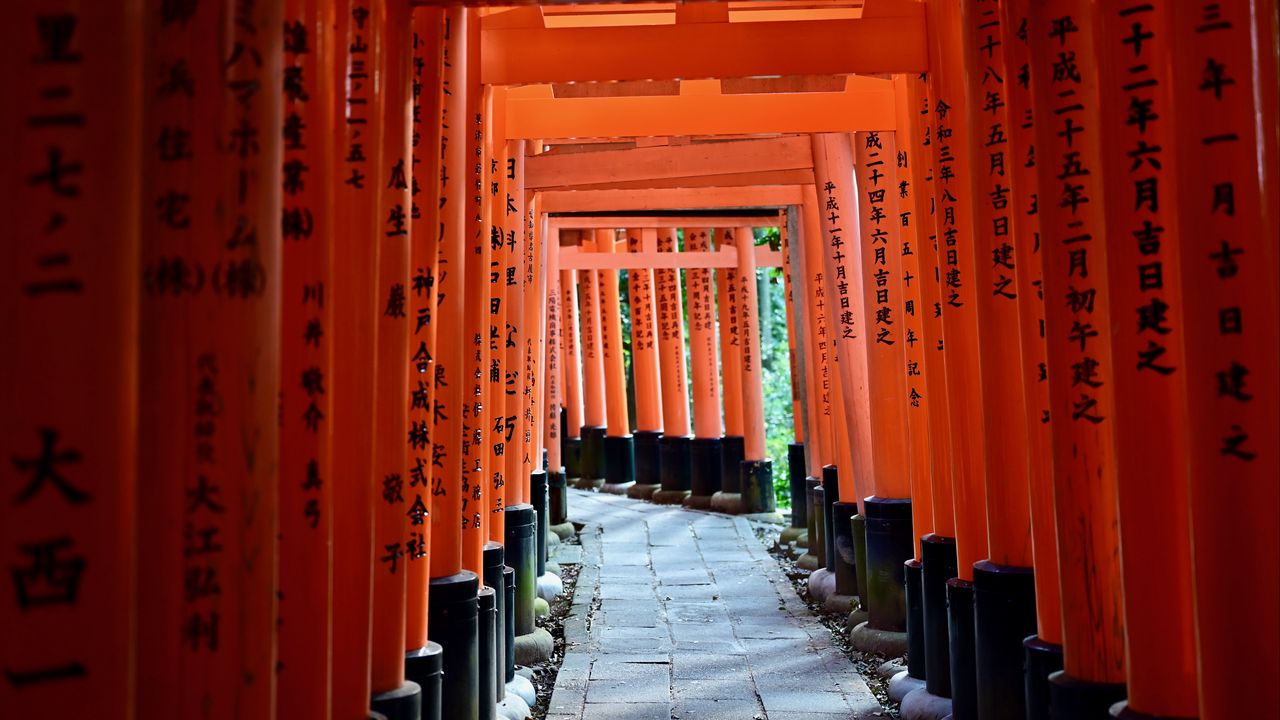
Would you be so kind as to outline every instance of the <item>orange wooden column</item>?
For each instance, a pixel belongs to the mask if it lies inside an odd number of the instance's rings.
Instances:
[[[1102,171],[1108,196],[1118,201],[1107,203],[1108,278],[1114,334],[1117,473],[1123,578],[1127,708],[1147,716],[1195,717],[1197,702],[1189,527],[1185,476],[1187,445],[1186,385],[1181,374],[1182,313],[1174,180],[1177,169],[1174,148],[1169,63],[1171,31],[1168,5],[1130,6],[1112,2],[1100,4],[1098,52],[1102,74],[1100,80],[1102,134],[1109,140],[1102,147]]]
[[[599,488],[604,480],[603,439],[606,433],[605,385],[603,355],[601,349],[601,319],[598,271],[592,269],[578,271],[582,361],[582,393],[584,409],[582,432],[581,474],[580,486]],[[594,252],[596,248],[594,231],[580,231],[580,252]]]
[[[1036,168],[1035,128],[1040,119],[1034,112],[1028,34],[1017,31],[1028,22],[1030,0],[1005,0],[1002,6],[1006,78],[1004,86],[1009,118],[1007,162],[1012,174],[1011,193],[1015,273],[1018,298],[1027,445],[1029,460],[1029,505],[1031,522],[1037,629],[1036,636],[1024,642],[1028,675],[1035,678],[1026,695],[1028,717],[1048,717],[1048,673],[1062,668],[1062,628],[1053,479],[1053,455],[1045,325],[1045,300],[1042,282],[1039,179]]]
[[[375,313],[370,318],[376,326],[376,342],[373,488],[374,498],[374,551],[377,562],[374,569],[371,673],[374,710],[390,713],[396,708],[421,703],[419,688],[405,685],[406,550],[409,526],[405,488],[407,482],[408,378],[404,365],[409,345],[408,305],[411,205],[410,182],[412,26],[408,0],[375,0],[370,24],[381,27],[382,50],[374,65],[378,99],[372,106],[383,131],[381,176],[377,176],[379,225],[372,242],[378,246]]]
[[[794,543],[807,548],[808,511],[806,502],[809,455],[805,442],[808,420],[805,413],[809,400],[807,382],[807,361],[802,340],[804,330],[800,326],[806,322],[808,313],[795,305],[795,282],[797,273],[803,278],[803,248],[791,234],[803,232],[799,208],[794,206],[780,212],[780,242],[783,261],[784,308],[787,330],[789,368],[791,385],[793,422],[793,440],[788,445],[788,467],[789,495],[791,504],[790,527],[782,531],[780,543]]]
[[[433,411],[437,398],[435,378],[436,331],[438,321],[436,283],[439,267],[440,223],[437,209],[441,195],[439,181],[441,166],[438,151],[441,134],[440,118],[442,58],[441,33],[443,14],[439,8],[413,8],[413,76],[410,250],[408,381],[407,452],[405,494],[408,531],[405,550],[407,585],[405,650],[407,678],[423,685],[428,663],[438,662],[439,647],[428,644],[428,615],[433,487],[437,471],[432,444]]]
[[[871,421],[869,431],[874,449],[872,457],[872,496],[862,498],[861,510],[866,522],[866,596],[861,604],[868,609],[870,628],[905,633],[907,617],[904,563],[913,556],[914,541],[911,520],[911,490],[907,378],[905,374],[908,338],[905,330],[903,294],[905,284],[900,226],[898,157],[896,137],[892,132],[860,132],[853,136],[858,204],[845,211],[861,218],[859,237],[862,283],[861,318],[864,331],[868,371],[867,382]]]
[[[564,356],[562,323],[564,315],[561,308],[562,294],[560,286],[561,273],[559,269],[560,255],[558,245],[548,247],[544,268],[546,279],[545,305],[546,309],[545,331],[546,337],[543,416],[544,420],[544,439],[547,456],[548,487],[553,487],[553,479],[563,483],[562,431],[561,418],[564,370]],[[553,473],[560,478],[552,478]]]
[[[383,177],[381,145],[382,123],[377,122],[374,72],[382,42],[373,42],[383,27],[374,21],[372,0],[353,0],[340,16],[336,40],[343,49],[342,62],[335,64],[337,87],[345,88],[345,96],[339,99],[336,129],[339,135],[335,157],[342,158],[334,174],[334,268],[332,301],[334,306],[333,413],[333,436],[341,440],[333,444],[333,575],[341,580],[333,585],[333,717],[355,717],[368,711],[370,697],[372,586],[375,554],[373,525],[374,497],[373,435],[369,430],[374,421],[374,343],[379,299],[375,282],[379,244],[367,240],[382,231],[377,192]]]
[[[600,344],[604,375],[605,402],[607,414],[607,432],[603,446],[605,487],[606,491],[625,492],[634,481],[634,441],[631,435],[626,392],[626,384],[620,316],[621,311],[617,270],[602,269],[597,272],[599,310],[601,331]],[[596,229],[594,233],[597,252],[613,253],[617,251],[616,232],[611,229]]]
[[[4,180],[3,207],[9,228],[0,247],[0,316],[4,316],[0,435],[4,470],[0,522],[0,549],[7,575],[0,601],[4,640],[0,644],[0,708],[13,717],[134,717],[135,598],[146,590],[135,586],[135,552],[135,506],[146,486],[139,461],[152,452],[148,445],[136,446],[134,432],[139,423],[138,361],[139,265],[139,197],[142,162],[155,158],[155,135],[139,146],[143,87],[139,84],[144,17],[137,5],[51,2],[11,7],[2,30],[2,56],[13,74],[0,115]],[[143,504],[147,523],[169,523],[168,542],[179,548],[180,489],[165,507]],[[166,572],[170,584],[166,655],[176,656],[180,621],[177,611],[182,581],[176,572]],[[197,487],[193,472],[166,478],[175,489]],[[184,390],[182,411],[190,413],[195,399]],[[253,299],[246,304],[258,309],[270,301]],[[149,220],[154,196],[144,196]],[[207,96],[219,98],[219,88],[210,85]],[[175,193],[190,188],[175,182]]]
[[[688,294],[688,315],[694,440],[690,444],[691,463],[690,494],[683,502],[686,507],[709,508],[713,494],[721,489],[721,441],[720,386],[716,352],[717,340],[715,293],[712,283],[713,272],[708,268],[690,268],[685,271]],[[710,252],[712,230],[704,228],[685,228],[684,249],[690,252]]]
[[[737,292],[737,268],[717,268],[715,272],[716,306],[717,310],[724,428],[724,436],[729,437],[742,437],[743,429],[739,327],[740,299]],[[736,228],[716,228],[714,236],[715,249],[740,247],[735,238]]]
[[[566,438],[565,471],[568,478],[577,479],[580,475],[581,467],[583,412],[583,361],[580,342],[578,294],[578,271],[571,269],[560,270],[561,310],[562,314],[561,335],[564,382],[563,394],[564,408],[564,431]],[[559,245],[557,241],[548,251],[559,254]]]
[[[527,234],[526,277],[525,291],[526,296],[524,324],[526,328],[526,382],[524,414],[527,423],[524,436],[526,446],[523,455],[524,470],[519,480],[522,486],[521,502],[530,503],[532,496],[530,491],[531,473],[543,469],[542,393],[545,340],[545,297],[546,279],[544,265],[547,252],[544,221],[539,214],[537,198],[526,198],[525,229]]]
[[[738,333],[743,424],[743,458],[739,468],[739,481],[742,494],[741,511],[747,513],[773,513],[776,508],[772,464],[766,452],[765,441],[762,358],[761,353],[761,329],[756,270],[755,244],[752,227],[738,227],[737,231]]]
[[[516,141],[508,146],[507,189],[508,201],[503,209],[503,229],[511,256],[509,269],[503,271],[514,273],[514,285],[508,285],[506,325],[503,344],[505,356],[503,415],[511,452],[504,454],[504,473],[506,482],[507,506],[523,503],[524,480],[527,474],[524,452],[524,436],[529,422],[524,415],[526,371],[526,338],[525,311],[528,281],[529,238],[526,226],[525,206],[526,202],[523,183],[526,146],[525,141]]]
[[[801,389],[802,363],[798,354],[797,337],[797,313],[794,306],[794,287],[792,258],[790,251],[791,241],[789,237],[785,213],[780,218],[780,242],[783,261],[784,311],[787,331],[789,370],[791,382],[793,424],[793,440],[795,444],[803,444],[805,437],[805,425],[803,415],[803,393]]]
[[[823,465],[835,462],[835,441],[833,437],[833,346],[829,326],[830,306],[825,288],[825,269],[823,264],[822,231],[816,192],[806,191],[802,198],[801,215],[801,241],[805,273],[802,284],[804,291],[803,299],[810,311],[805,320],[806,354],[809,400],[808,475],[820,481]],[[816,542],[816,538],[810,537],[810,543]]]
[[[655,311],[654,271],[647,267],[629,267],[627,271],[631,325],[632,390],[635,404],[636,424],[633,441],[635,457],[635,485],[627,491],[630,498],[651,499],[661,483],[661,471],[659,442],[663,435],[663,407],[664,393],[660,370],[657,321]],[[659,230],[652,228],[627,230],[626,239],[628,254],[657,251]]]
[[[1100,123],[1095,5],[1079,0],[1061,0],[1032,6],[1028,27],[1037,128],[1036,147],[1040,185],[1041,241],[1054,458],[1055,496],[1063,614],[1065,674],[1053,674],[1053,707],[1087,698],[1103,713],[1106,702],[1123,699],[1124,664],[1116,485],[1115,412],[1108,275],[1108,263],[1100,149],[1105,135]]]
[[[463,567],[463,523],[470,524],[471,514],[463,515],[463,476],[470,466],[464,466],[464,430],[473,398],[466,395],[469,352],[475,351],[466,334],[467,257],[475,246],[469,243],[465,219],[473,211],[468,192],[471,168],[465,138],[471,128],[466,105],[468,90],[467,75],[468,27],[474,19],[464,7],[445,7],[442,28],[442,87],[438,216],[439,220],[439,255],[435,279],[436,301],[433,318],[438,341],[434,358],[433,426],[429,438],[433,466],[428,635],[441,646],[444,676],[455,678],[443,684],[441,703],[443,716],[471,718],[478,716],[478,626],[476,620],[478,576]]]
[[[486,540],[501,544],[505,538],[504,510],[507,500],[506,454],[508,446],[508,427],[514,435],[514,423],[508,426],[506,413],[507,331],[509,303],[519,282],[511,256],[516,250],[514,236],[508,244],[505,227],[508,194],[507,179],[508,144],[503,138],[505,131],[505,88],[486,88],[487,96],[486,116],[490,119],[491,131],[485,138],[486,154],[484,191],[488,201],[485,233],[491,254],[487,276],[490,289],[487,326],[484,340],[489,352],[489,363],[484,369],[484,394],[487,419],[483,429],[484,444],[488,452],[487,472],[483,480],[487,485]]]
[[[1275,115],[1275,108],[1258,103],[1259,98],[1275,101],[1275,5],[1231,1],[1210,6],[1172,4],[1173,92],[1176,135],[1178,250],[1184,298],[1185,370],[1189,424],[1190,503],[1200,718],[1264,717],[1276,709],[1274,683],[1243,684],[1229,676],[1231,668],[1243,669],[1259,678],[1280,676],[1280,660],[1262,639],[1280,636],[1280,552],[1277,548],[1280,461],[1274,439],[1280,434],[1276,369],[1280,364],[1277,300],[1274,185],[1260,186],[1260,177],[1274,184],[1275,125],[1260,122]],[[1259,45],[1251,45],[1251,23],[1266,29]],[[1259,157],[1274,161],[1260,169]]]
[[[679,269],[655,269],[654,273],[657,314],[657,340],[664,435],[659,439],[660,473],[661,489],[651,497],[660,504],[676,504],[688,497],[692,489],[692,441],[689,402],[689,388],[685,354],[684,304]],[[662,228],[656,232],[656,248],[658,252],[677,253],[677,231],[673,228]]]
[[[332,327],[332,304],[324,302],[324,288],[332,288],[333,218],[334,127],[335,79],[330,71],[336,60],[335,9],[313,0],[292,0],[285,5],[284,63],[289,84],[284,85],[284,124],[295,129],[284,135],[282,174],[282,226],[291,228],[282,249],[282,269],[280,470],[278,663],[276,709],[324,718],[330,714],[332,546],[331,426],[333,413],[327,390],[333,381],[333,346],[325,330]]]
[[[476,11],[468,10],[465,56],[464,123],[466,162],[464,169],[464,226],[466,288],[464,294],[462,342],[464,346],[462,422],[462,543],[464,568],[481,576],[483,571],[483,545],[487,538],[487,483],[488,450],[482,439],[488,418],[485,409],[485,389],[490,357],[488,342],[490,286],[489,282],[491,247],[489,242],[485,191],[488,175],[485,171],[484,140],[487,128],[483,87],[479,75],[479,19]]]
[[[923,304],[921,289],[927,280],[921,267],[922,244],[929,241],[932,198],[925,170],[926,153],[921,150],[917,133],[922,131],[922,123],[916,118],[921,110],[912,100],[918,100],[925,84],[917,77],[896,74],[893,78],[895,93],[895,133],[897,148],[896,164],[900,177],[898,192],[899,204],[898,231],[902,270],[901,314],[907,405],[909,478],[912,503],[913,553],[917,571],[920,558],[919,538],[933,531],[933,512],[930,422],[932,398],[927,386],[927,343],[924,330],[924,319],[932,310]],[[922,664],[918,676],[924,676]]]

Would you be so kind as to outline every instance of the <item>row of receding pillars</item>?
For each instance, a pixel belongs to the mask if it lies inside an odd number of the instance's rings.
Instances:
[[[5,244],[1,550],[13,583],[0,598],[0,701],[19,715],[362,717],[370,707],[456,717],[489,716],[511,665],[479,634],[502,589],[511,632],[534,636],[532,614],[544,443],[553,485],[559,478],[560,372],[573,364],[568,338],[581,336],[583,419],[581,477],[626,483],[653,455],[608,441],[628,434],[617,315],[617,284],[580,271],[584,331],[555,309],[572,287],[541,239],[544,219],[520,185],[525,147],[502,139],[499,90],[479,85],[476,13],[355,0],[342,4],[149,3],[105,7],[53,2],[22,8],[4,29],[14,97],[0,126],[15,239]],[[1126,695],[1131,717],[1265,717],[1275,712],[1277,664],[1277,313],[1274,7],[1240,2],[1136,5],[1069,1],[929,4],[933,74],[898,78],[895,131],[813,137],[815,189],[787,224],[789,272],[803,274],[788,289],[809,491],[809,542],[842,596],[860,595],[870,631],[908,631],[910,676],[925,680],[924,695],[951,697],[954,717],[1099,717]],[[725,426],[760,473],[720,472],[723,508],[770,509],[758,408],[758,346],[744,345],[722,367]],[[691,498],[702,458],[709,478],[734,451],[717,414],[710,273],[689,272],[695,438],[688,447]],[[750,253],[738,252],[738,282],[717,283],[740,339],[751,336]],[[637,394],[661,377],[666,446],[682,436],[665,355],[637,362]],[[564,373],[566,415],[574,414],[573,373]],[[616,251],[611,230],[586,241]],[[649,289],[672,284],[660,269]]]

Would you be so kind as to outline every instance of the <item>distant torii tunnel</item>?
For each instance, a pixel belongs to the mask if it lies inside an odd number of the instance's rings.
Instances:
[[[0,245],[0,567],[0,717],[172,718],[466,720],[530,716],[535,690],[516,668],[548,660],[554,645],[537,618],[562,587],[546,546],[573,535],[569,487],[772,522],[788,497],[791,523],[779,540],[809,572],[808,594],[849,616],[853,646],[908,661],[891,685],[905,718],[1280,718],[1280,142],[1276,0],[836,0],[438,5],[397,0],[34,0],[10,8],[0,52],[11,77],[0,119],[6,238]],[[764,326],[785,322],[793,425],[766,422]],[[780,267],[786,317],[762,315],[758,271]],[[790,440],[786,458],[769,457],[768,439]]]

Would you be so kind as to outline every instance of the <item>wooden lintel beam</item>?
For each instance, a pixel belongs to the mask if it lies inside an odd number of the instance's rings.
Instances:
[[[507,101],[506,131],[509,138],[574,138],[651,136],[880,131],[894,129],[894,95],[887,83],[884,89],[830,92],[549,98],[512,98]]]
[[[815,181],[811,167],[802,169],[736,173],[713,175],[697,175],[663,179],[622,181],[580,185],[572,187],[581,190],[590,190],[682,188],[687,189],[717,187],[746,187],[766,185],[811,185]]]
[[[749,216],[729,215],[727,216],[553,216],[548,218],[548,232],[556,233],[560,230],[573,230],[611,228],[669,228],[692,227],[778,227],[782,221],[778,215],[763,215]]]
[[[615,253],[581,252],[577,246],[563,246],[559,248],[561,269],[603,269],[624,270],[632,268],[675,269],[704,268],[733,268],[737,260],[737,248],[729,247],[709,252],[619,252]],[[757,267],[782,267],[782,253],[766,246],[755,246]],[[710,227],[705,224],[693,224],[692,227]]]
[[[558,155],[537,155],[526,160],[525,183],[528,190],[567,188],[578,186],[607,186],[626,187],[626,183],[640,182],[642,187],[653,187],[647,182],[697,177],[812,169],[811,143],[807,137],[794,136],[729,142],[649,147]]]
[[[646,211],[743,208],[754,207],[778,207],[801,204],[801,186],[750,186],[746,187],[667,188],[636,190],[603,190],[545,191],[540,194],[540,207],[543,212],[555,213],[564,212]]]
[[[511,28],[489,27],[482,29],[482,82],[495,85],[581,81],[747,77],[772,75],[918,73],[928,70],[924,14],[914,9],[915,3],[904,3],[904,15],[899,17],[745,23],[707,23],[621,27],[566,28]]]

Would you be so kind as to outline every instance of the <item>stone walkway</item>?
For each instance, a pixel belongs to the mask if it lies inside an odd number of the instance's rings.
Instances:
[[[650,504],[610,495],[570,491],[570,519],[589,524],[581,534],[582,565],[571,611],[565,623],[566,653],[548,711],[547,720],[754,720],[842,720],[886,715],[861,676],[832,643],[830,632],[803,605],[773,559],[744,519]]]

